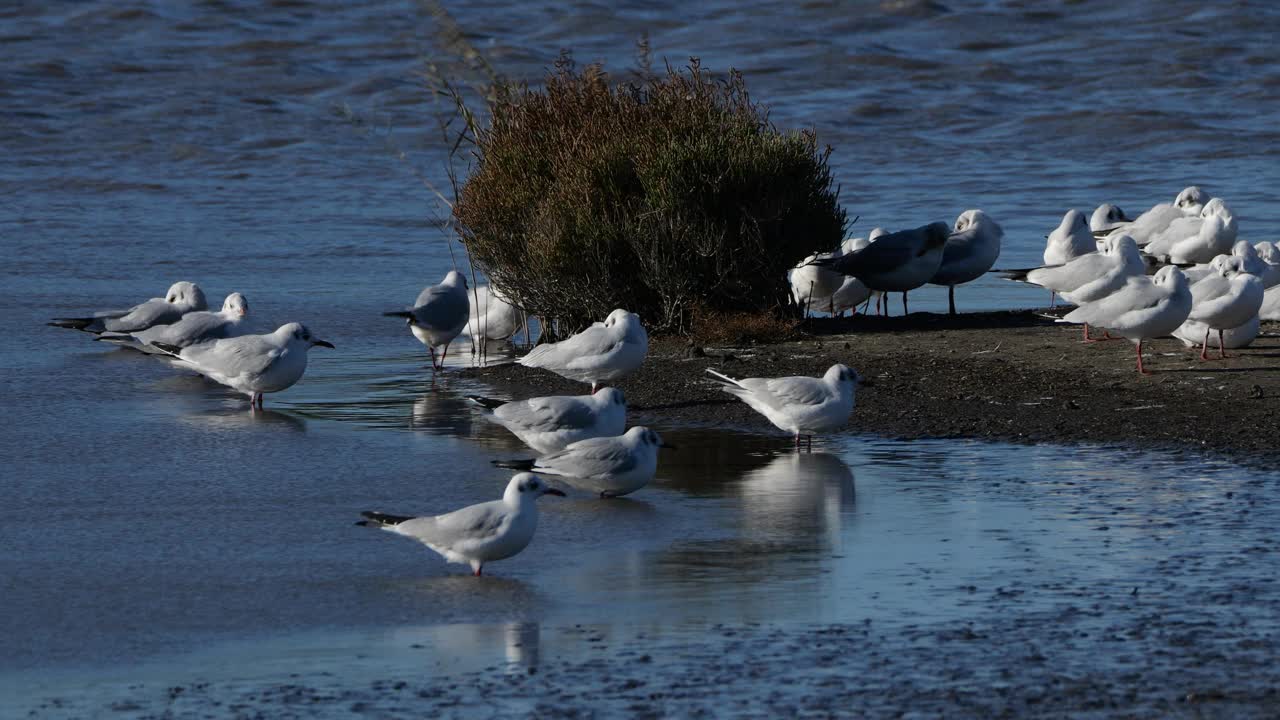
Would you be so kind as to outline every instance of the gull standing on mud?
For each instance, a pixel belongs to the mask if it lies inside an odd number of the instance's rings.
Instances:
[[[465,277],[455,270],[449,272],[441,283],[425,288],[418,296],[413,307],[405,311],[384,312],[385,316],[406,318],[407,324],[414,336],[430,350],[433,370],[443,370],[449,344],[461,333],[469,318],[470,306]],[[436,347],[442,348],[437,364]]]
[[[249,395],[252,406],[263,407],[263,394],[281,391],[294,385],[305,373],[309,349],[315,345],[333,349],[332,343],[314,338],[308,329],[300,323],[294,322],[282,326],[272,333],[216,340],[183,348],[161,342],[154,346],[181,360],[192,369],[222,384]]]
[[[541,454],[558,452],[572,443],[591,438],[621,435],[625,431],[626,408],[625,398],[621,390],[614,388],[603,388],[594,394],[585,396],[551,396],[508,402],[472,395],[466,397],[484,410],[486,417],[505,427],[526,444]]]
[[[816,260],[812,263],[861,280],[870,290],[903,293],[904,314],[908,312],[907,293],[929,282],[941,265],[944,248],[952,232],[948,223],[936,222],[920,227],[883,235],[862,249],[833,258]]]
[[[1065,214],[1058,227],[1051,231],[1046,240],[1046,245],[1043,255],[1044,267],[1062,266],[1077,258],[1093,253],[1098,250],[1097,243],[1083,214],[1072,208]],[[1051,293],[1050,309],[1055,306],[1058,291],[1050,287]]]
[[[992,268],[1000,253],[1003,229],[982,210],[972,209],[964,212],[957,218],[954,231],[946,242],[940,267],[930,280],[931,284],[948,287],[949,314],[956,315],[954,295],[954,286],[976,280]]]
[[[248,302],[241,293],[233,292],[227,296],[220,312],[199,311],[186,313],[175,324],[159,325],[131,334],[107,332],[100,335],[95,339],[131,348],[149,354],[165,354],[153,344],[162,343],[181,348],[206,341],[238,336],[248,311]]]
[[[877,304],[879,310],[879,299],[884,294],[870,290],[861,280],[855,277],[843,276],[843,282],[831,297],[831,307],[833,314],[842,315],[847,310],[857,313],[857,307],[865,302],[869,304],[869,300],[874,294],[877,298]],[[846,239],[842,246],[843,254],[863,249],[881,237],[888,234],[882,227],[874,227],[865,239],[861,237]]]
[[[642,426],[635,426],[621,436],[592,438],[570,444],[564,450],[529,460],[493,461],[495,466],[560,477],[570,484],[597,493],[602,497],[617,497],[629,494],[647,485],[656,475],[658,448],[675,448],[663,442],[657,432]]]
[[[794,435],[797,449],[802,435],[807,437],[811,449],[812,435],[837,430],[847,422],[855,404],[855,387],[861,380],[857,373],[843,364],[835,364],[820,378],[800,376],[734,379],[708,367],[706,371],[717,379],[723,391],[738,397],[780,429]]]
[[[1200,360],[1208,360],[1207,349],[1211,330],[1217,330],[1220,358],[1227,358],[1225,351],[1224,331],[1239,328],[1258,316],[1264,300],[1264,293],[1261,282],[1256,276],[1243,272],[1243,263],[1239,257],[1219,256],[1214,263],[1218,270],[1197,282],[1189,288],[1194,303],[1187,319],[1204,325],[1204,334]]]
[[[1144,275],[1128,278],[1121,289],[1095,302],[1082,305],[1057,321],[1069,323],[1086,323],[1109,330],[1131,340],[1137,348],[1137,369],[1140,374],[1152,374],[1142,366],[1142,348],[1144,340],[1169,335],[1185,321],[1191,311],[1192,301],[1190,288],[1185,277],[1177,267],[1165,266],[1149,279]]]
[[[540,345],[516,361],[523,366],[545,369],[573,381],[590,383],[593,394],[603,383],[611,383],[633,372],[642,365],[648,350],[648,337],[638,316],[623,309],[616,309],[602,322],[595,323],[583,331],[560,342]]]
[[[173,284],[163,298],[154,298],[126,310],[97,312],[91,317],[71,318],[56,318],[47,325],[97,334],[105,332],[130,333],[142,331],[154,326],[176,323],[185,313],[207,310],[207,301],[199,286],[192,282],[181,281]]]
[[[527,546],[535,533],[538,515],[536,501],[542,495],[564,496],[564,492],[549,486],[536,475],[525,472],[513,476],[507,485],[502,499],[468,506],[443,515],[418,517],[392,515],[373,511],[365,511],[360,514],[367,519],[356,523],[361,526],[376,527],[419,541],[451,563],[468,564],[476,577],[481,576],[483,564],[515,556]]]
[[[1145,276],[1145,264],[1135,242],[1127,235],[1120,234],[1103,239],[1100,250],[1077,257],[1063,265],[1036,268],[1026,272],[1014,271],[1007,275],[1010,279],[1021,280],[1049,289],[1066,300],[1078,305],[1096,301],[1122,288],[1130,277]],[[1085,322],[1083,341],[1090,342],[1089,325]]]

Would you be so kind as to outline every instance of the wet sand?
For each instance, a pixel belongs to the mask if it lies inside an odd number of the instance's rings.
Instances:
[[[706,380],[704,369],[711,366],[734,377],[820,375],[835,361],[851,366],[871,381],[857,394],[857,405],[845,433],[874,433],[897,438],[967,438],[1024,442],[1096,443],[1224,453],[1239,461],[1266,464],[1280,459],[1275,433],[1280,407],[1280,323],[1263,323],[1263,334],[1248,348],[1228,352],[1228,359],[1204,361],[1174,338],[1144,343],[1145,365],[1154,374],[1144,377],[1136,373],[1134,345],[1124,340],[1083,344],[1079,326],[1054,323],[1037,310],[945,315],[919,312],[905,317],[863,317],[809,320],[800,341],[745,347],[697,347],[684,340],[667,339],[653,343],[645,367],[621,383],[636,421],[662,425],[721,425],[778,433],[765,419]],[[582,392],[584,387],[540,370],[506,365],[464,371],[512,397]]]

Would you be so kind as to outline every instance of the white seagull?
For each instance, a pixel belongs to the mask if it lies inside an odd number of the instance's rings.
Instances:
[[[560,342],[541,344],[516,361],[521,365],[549,370],[568,379],[591,384],[593,394],[601,384],[613,382],[633,372],[642,365],[648,350],[648,337],[638,316],[621,309],[616,309],[601,323],[596,323],[579,333]]]
[[[135,333],[157,325],[172,324],[189,312],[206,310],[208,306],[204,294],[195,283],[180,281],[170,287],[164,298],[154,298],[126,310],[99,312],[90,317],[72,318],[56,318],[47,325],[99,334],[104,332],[125,333]]]
[[[1058,226],[1047,237],[1043,258],[1045,266],[1063,265],[1076,258],[1097,251],[1097,243],[1090,229],[1089,222],[1080,211],[1073,209],[1067,212]]]
[[[1172,203],[1161,203],[1156,205],[1129,224],[1121,228],[1133,237],[1140,247],[1147,245],[1156,235],[1164,231],[1170,224],[1179,219],[1199,216],[1205,204],[1211,197],[1197,186],[1190,186],[1180,191]]]
[[[1255,315],[1251,320],[1238,327],[1224,330],[1222,336],[1223,346],[1227,349],[1237,349],[1249,346],[1261,332],[1261,316]],[[1211,330],[1205,323],[1189,319],[1173,332],[1173,336],[1182,341],[1185,347],[1192,348],[1202,343]]]
[[[814,260],[815,264],[861,280],[869,289],[884,292],[903,292],[904,314],[907,310],[907,293],[929,282],[941,265],[944,248],[951,234],[951,228],[947,223],[937,222],[920,227],[883,235],[862,249],[833,258]]]
[[[469,299],[471,306],[465,333],[473,338],[482,338],[486,340],[507,340],[518,332],[522,326],[523,318],[520,309],[508,302],[505,296],[494,285],[480,285]]]
[[[1209,262],[1215,256],[1229,252],[1238,235],[1238,224],[1230,209],[1221,198],[1214,198],[1205,204],[1199,216],[1176,219],[1163,231],[1154,235],[1144,249],[1145,253],[1154,257],[1167,258],[1169,262],[1177,264]]]
[[[1037,268],[1026,272],[1016,271],[1007,276],[1013,279],[1023,279],[1027,282],[1044,287],[1078,305],[1096,301],[1122,288],[1130,277],[1145,275],[1145,264],[1135,242],[1130,236],[1122,234],[1105,238],[1098,251],[1080,256],[1062,265]],[[1089,325],[1084,323],[1084,341],[1090,341]]]
[[[186,313],[175,324],[159,325],[131,334],[104,333],[95,339],[131,348],[150,354],[165,353],[153,345],[157,342],[182,348],[205,341],[238,336],[248,313],[248,303],[242,294],[234,292],[227,296],[220,312],[199,311]]]
[[[1280,321],[1280,284],[1268,289],[1264,292],[1264,298],[1263,303],[1259,311],[1260,318],[1265,320]]]
[[[492,461],[495,466],[564,478],[567,483],[598,493],[602,497],[620,497],[646,486],[656,475],[658,449],[675,447],[663,442],[657,432],[642,426],[636,426],[619,436],[590,438],[570,444],[563,450],[530,460]]]
[[[705,370],[720,382],[722,390],[738,397],[780,429],[793,434],[798,448],[802,434],[812,441],[812,435],[837,430],[846,423],[854,407],[856,386],[861,379],[856,372],[842,364],[835,364],[820,378],[801,376],[735,379],[709,368]]]
[[[831,297],[832,314],[841,315],[846,311],[856,312],[856,308],[875,295],[879,307],[879,298],[884,294],[870,289],[860,280],[855,277],[841,276],[843,280],[840,286]],[[846,239],[842,245],[842,254],[853,252],[865,248],[881,237],[889,233],[881,227],[874,227],[866,238],[860,237]]]
[[[1240,258],[1232,256],[1217,262],[1218,271],[1207,276],[1191,286],[1190,290],[1193,300],[1193,306],[1189,315],[1190,320],[1203,324],[1204,331],[1201,360],[1208,360],[1207,348],[1211,329],[1218,332],[1220,358],[1227,357],[1225,350],[1224,331],[1241,327],[1259,315],[1264,299],[1264,293],[1260,279],[1243,271],[1243,264]]]
[[[1112,203],[1104,203],[1096,208],[1089,220],[1089,227],[1093,235],[1097,238],[1101,238],[1133,221],[1127,217],[1122,209]]]
[[[462,331],[468,321],[470,305],[465,277],[457,271],[450,271],[441,283],[425,288],[418,296],[413,307],[405,311],[384,312],[385,316],[406,318],[406,322],[414,336],[430,350],[433,369],[442,370],[449,345]],[[438,347],[442,348],[438,364],[436,354]]]
[[[263,407],[263,394],[281,391],[294,385],[306,371],[308,351],[312,346],[334,347],[331,343],[314,338],[308,329],[300,323],[294,322],[282,326],[272,333],[215,340],[182,348],[161,342],[154,346],[174,356],[196,371],[222,384],[249,395],[252,406]]]
[[[1260,276],[1266,289],[1280,284],[1280,249],[1274,242],[1258,242],[1254,247],[1257,254],[1266,266]]]
[[[957,219],[954,229],[945,245],[941,265],[929,282],[933,284],[948,287],[949,313],[955,315],[954,287],[978,278],[991,269],[1000,254],[1003,229],[982,210],[973,209],[964,211]],[[1094,243],[1090,236],[1090,244]]]
[[[789,272],[789,280],[792,296],[797,305],[805,309],[806,313],[812,308],[830,310],[834,316],[835,312],[833,303],[834,295],[840,288],[845,278],[840,273],[812,264],[815,260],[835,258],[843,254],[843,248],[829,253],[818,253],[806,257]]]
[[[481,576],[484,563],[512,557],[528,546],[536,530],[538,513],[536,499],[543,495],[563,496],[564,492],[549,486],[535,474],[523,472],[513,476],[507,486],[502,499],[468,506],[443,515],[415,517],[393,515],[371,511],[360,513],[367,520],[356,522],[360,526],[377,527],[419,541],[451,563],[469,564],[475,576]]]
[[[572,443],[591,438],[621,435],[625,431],[626,408],[625,398],[621,390],[614,388],[603,388],[594,394],[585,396],[548,396],[508,402],[472,395],[466,397],[484,410],[486,416],[505,427],[538,453],[552,453],[562,450]]]
[[[1137,349],[1137,369],[1140,374],[1151,374],[1142,365],[1142,344],[1147,339],[1169,335],[1187,319],[1192,307],[1191,292],[1185,277],[1177,267],[1165,266],[1149,279],[1145,275],[1129,278],[1121,289],[1094,302],[1082,305],[1057,322],[1086,323],[1112,331],[1134,342]]]

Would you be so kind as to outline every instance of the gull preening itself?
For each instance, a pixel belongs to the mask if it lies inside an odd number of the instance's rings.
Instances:
[[[1221,198],[1213,198],[1206,203],[1198,216],[1180,218],[1172,221],[1166,229],[1154,235],[1143,251],[1154,257],[1165,258],[1176,264],[1209,262],[1215,256],[1229,252],[1238,235],[1238,224],[1230,209]]]
[[[1190,287],[1193,304],[1188,319],[1204,325],[1204,335],[1200,360],[1208,360],[1207,351],[1210,332],[1215,329],[1218,335],[1220,358],[1228,357],[1225,352],[1224,331],[1239,328],[1258,316],[1264,300],[1264,292],[1260,278],[1243,271],[1243,263],[1239,257],[1219,256],[1214,263],[1216,270]]]
[[[616,309],[602,322],[595,323],[583,331],[560,342],[541,344],[516,361],[521,365],[545,369],[573,381],[590,383],[593,394],[601,384],[613,382],[630,374],[642,365],[648,350],[648,337],[638,316],[625,310]]]
[[[207,310],[207,302],[202,290],[194,283],[182,281],[173,284],[163,298],[154,298],[126,310],[99,312],[90,317],[72,318],[56,318],[47,325],[99,334],[104,332],[123,333],[135,333],[155,326],[175,323],[187,313]]]
[[[942,262],[944,248],[951,234],[951,228],[947,223],[937,222],[920,227],[883,235],[862,249],[831,258],[813,260],[815,264],[858,279],[873,291],[890,292],[903,292],[904,314],[907,310],[907,293],[929,282],[937,272]]]
[[[469,318],[470,306],[465,277],[456,270],[449,272],[441,283],[426,288],[418,295],[413,307],[405,311],[388,312],[383,315],[404,318],[413,335],[429,349],[434,370],[443,370],[449,344],[462,332]],[[436,348],[442,348],[437,363]]]
[[[1003,229],[982,210],[972,209],[964,212],[957,219],[954,230],[945,244],[941,264],[929,283],[948,287],[949,314],[956,314],[954,286],[976,280],[992,268],[1000,253]]]
[[[592,438],[621,435],[625,431],[626,408],[625,398],[621,390],[614,388],[603,388],[593,394],[585,396],[548,396],[508,402],[472,395],[467,398],[483,409],[487,417],[507,428],[521,440],[539,453],[553,453],[564,449],[572,443]]]
[[[1150,374],[1142,364],[1142,347],[1145,340],[1169,335],[1185,321],[1191,311],[1192,301],[1190,288],[1183,273],[1177,267],[1165,266],[1149,279],[1144,275],[1128,278],[1122,288],[1094,302],[1082,305],[1057,322],[1085,323],[1106,329],[1131,340],[1136,345],[1138,373]]]
[[[529,545],[536,530],[538,514],[536,500],[543,495],[565,496],[563,492],[549,486],[535,474],[523,472],[511,477],[502,499],[471,505],[443,515],[416,517],[392,515],[371,510],[360,513],[367,520],[356,522],[362,526],[376,527],[419,541],[451,563],[469,564],[475,576],[481,576],[483,564],[515,556]]]
[[[629,494],[647,485],[656,475],[658,448],[674,448],[662,441],[657,432],[638,425],[620,436],[591,438],[570,444],[564,450],[529,460],[493,461],[496,466],[510,469],[530,471],[540,474],[561,477],[569,484],[598,493],[601,497],[617,497]]]
[[[241,293],[233,292],[227,296],[220,312],[198,311],[186,313],[176,323],[156,326],[130,334],[106,332],[95,339],[131,348],[150,354],[165,353],[154,345],[160,343],[183,348],[206,341],[237,336],[248,313],[248,302]]]
[[[714,376],[721,385],[721,390],[736,396],[765,417],[778,428],[793,435],[798,448],[802,435],[811,443],[813,435],[838,430],[846,423],[854,407],[856,386],[861,379],[856,372],[842,364],[835,364],[820,378],[801,376],[735,379],[709,368],[705,371]]]
[[[333,349],[332,343],[314,338],[309,330],[301,323],[293,322],[282,326],[272,333],[215,340],[182,348],[161,342],[156,347],[177,358],[192,369],[222,384],[249,395],[252,406],[263,407],[263,394],[282,391],[294,385],[306,372],[308,349],[316,345]]]

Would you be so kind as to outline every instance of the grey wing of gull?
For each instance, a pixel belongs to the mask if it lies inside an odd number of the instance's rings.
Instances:
[[[197,366],[226,376],[259,375],[265,372],[282,353],[283,348],[267,340],[265,336],[251,335],[189,346],[182,351],[181,358]]]
[[[908,263],[923,244],[924,236],[922,232],[915,230],[907,230],[880,237],[863,249],[841,256],[831,267],[841,273],[854,276],[869,275],[891,272]]]
[[[420,294],[412,311],[415,322],[419,325],[435,329],[448,329],[466,322],[469,311],[469,301],[465,293],[461,293],[444,288],[430,287]]]
[[[504,512],[505,504],[501,501],[492,501],[466,507],[450,513],[434,517],[421,517],[406,521],[397,526],[397,532],[415,538],[427,544],[451,547],[468,542],[482,542],[493,538],[500,532],[509,515]]]
[[[539,458],[536,462],[534,472],[540,472],[586,478],[613,473],[624,473],[631,470],[637,462],[634,454],[616,438],[597,438],[576,443],[566,450]]]
[[[218,313],[201,311],[186,314],[178,322],[168,325],[158,326],[133,334],[139,341],[150,344],[158,341],[183,347],[205,340],[221,337],[228,320]]]
[[[963,261],[975,254],[975,241],[978,237],[978,228],[971,228],[959,233],[955,233],[950,236],[944,248],[942,264],[946,265]]]
[[[183,315],[175,306],[162,299],[153,299],[135,307],[127,314],[118,318],[108,318],[104,320],[103,325],[107,331],[131,333],[147,329],[156,325],[174,323]]]
[[[772,396],[778,400],[787,404],[818,405],[830,399],[831,395],[829,388],[824,381],[809,377],[795,376],[791,377],[774,378],[768,381],[768,389]]]
[[[571,365],[574,360],[602,355],[617,345],[619,341],[617,335],[601,323],[597,323],[562,342],[538,346],[521,360],[539,367],[563,367]]]
[[[573,429],[584,429],[593,424],[595,417],[588,406],[577,398],[567,397],[544,397],[502,406],[495,411],[495,416],[506,423],[530,430],[544,432]]]

